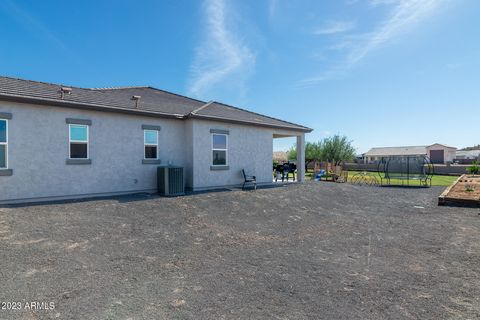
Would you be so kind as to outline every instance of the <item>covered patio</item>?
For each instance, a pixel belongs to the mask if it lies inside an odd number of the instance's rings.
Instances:
[[[287,130],[275,130],[273,134],[273,139],[277,139],[294,138],[296,142],[297,157],[295,158],[296,170],[294,173],[294,179],[292,182],[305,182],[305,133],[303,132]],[[290,182],[290,179],[278,181],[278,179],[273,178],[273,182]],[[282,163],[278,166],[283,165]]]

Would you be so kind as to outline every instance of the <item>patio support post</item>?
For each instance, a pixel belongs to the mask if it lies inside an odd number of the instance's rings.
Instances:
[[[300,134],[302,135],[297,136],[297,178],[298,182],[304,182],[305,178],[305,134]]]

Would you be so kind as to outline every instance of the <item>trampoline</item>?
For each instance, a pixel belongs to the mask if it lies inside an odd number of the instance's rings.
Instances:
[[[428,156],[392,156],[383,158],[382,158],[378,165],[378,173],[380,177],[381,185],[390,185],[413,186],[418,185],[426,187],[430,187],[432,178],[434,171],[434,166]]]

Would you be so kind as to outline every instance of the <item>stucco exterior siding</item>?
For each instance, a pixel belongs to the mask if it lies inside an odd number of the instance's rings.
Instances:
[[[185,151],[185,168],[184,172],[185,176],[185,183],[186,183],[185,187],[189,189],[193,189],[193,168],[194,164],[193,155],[193,151],[195,144],[194,145],[193,126],[193,120],[184,120]]]
[[[155,192],[157,188],[157,168],[159,164],[151,161],[144,161],[144,128],[159,129],[158,149],[161,166],[170,164],[184,167],[185,188],[196,191],[243,185],[244,180],[241,170],[245,169],[248,175],[256,175],[258,185],[272,184],[273,138],[277,134],[303,137],[303,133],[252,125],[199,119],[175,119],[52,106],[0,101],[0,113],[11,114],[13,119],[8,120],[8,170],[0,170],[0,203],[61,199],[140,192]],[[89,147],[89,161],[69,160],[69,123],[88,125]],[[227,167],[212,167],[212,132],[228,134]]]
[[[240,170],[245,169],[248,175],[256,175],[258,184],[272,184],[273,138],[296,136],[302,152],[304,144],[304,134],[313,131],[307,127],[215,101],[207,102],[148,86],[140,86],[108,88],[85,88],[0,76],[0,113],[2,137],[0,143],[0,203],[28,202],[157,191],[157,169],[159,165],[183,166],[185,187],[191,190],[202,190],[242,185],[244,179]],[[216,150],[216,164],[222,164],[223,151],[227,151],[228,163],[224,167],[212,165],[212,132],[228,134],[228,150],[220,150]],[[145,159],[144,130],[158,131],[158,159],[154,159],[156,135],[150,132],[146,136],[149,145],[146,151],[150,158]],[[4,140],[5,120],[8,125],[8,147]],[[218,136],[217,147],[223,149],[224,139]],[[88,126],[88,158],[86,145],[87,133],[83,126]],[[76,139],[71,146],[69,139],[71,134]],[[302,176],[302,166],[297,173]],[[8,149],[8,160],[4,155]],[[300,163],[303,153],[299,152]]]
[[[273,130],[259,127],[247,126],[210,121],[200,120],[195,120],[192,124],[194,144],[192,149],[193,151],[193,190],[199,190],[227,186],[235,186],[240,185],[244,182],[241,170],[245,169],[249,175],[256,175],[258,184],[272,184],[273,144]],[[228,170],[211,170],[212,160],[212,139],[210,130],[212,129],[228,131]]]
[[[156,165],[142,164],[144,153],[142,124],[161,126],[159,137],[159,158],[163,164],[172,163],[183,166],[187,165],[184,125],[182,121],[74,109],[5,102],[0,102],[0,112],[12,113],[12,118],[9,122],[8,167],[13,170],[13,175],[0,177],[0,201],[21,199],[116,193],[125,192],[152,191],[156,189]],[[89,128],[89,157],[93,163],[85,165],[66,165],[69,151],[68,128],[65,118],[86,119],[91,120],[93,124]]]

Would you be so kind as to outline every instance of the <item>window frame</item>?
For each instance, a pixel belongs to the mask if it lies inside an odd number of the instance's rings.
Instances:
[[[229,161],[228,153],[229,143],[228,138],[228,134],[222,133],[211,133],[211,166],[216,167],[223,167],[228,166]],[[221,136],[225,136],[226,141],[225,145],[225,149],[219,148],[214,148],[214,136],[216,135]],[[214,164],[214,151],[225,151],[225,164]]]
[[[68,159],[71,160],[88,160],[90,159],[89,146],[89,125],[83,124],[69,124],[68,127],[69,141],[68,146],[69,144],[69,150]],[[72,158],[71,155],[71,147],[72,143],[81,144],[86,144],[87,148],[87,157],[85,158]],[[72,140],[71,135],[71,128],[73,127],[85,127],[86,129],[86,141],[76,140]]]
[[[157,130],[145,129],[143,130],[144,144],[144,155],[143,160],[159,160],[159,131]],[[156,147],[156,157],[154,158],[146,158],[146,147],[148,146],[152,147],[152,146]],[[147,143],[146,140],[146,133],[149,132],[154,132],[156,135],[156,144]]]
[[[5,129],[6,130],[5,137],[5,142],[0,142],[0,145],[4,145],[5,147],[5,167],[0,167],[0,169],[8,169],[8,150],[9,152],[8,143],[8,137],[9,139],[8,132],[9,123],[8,125],[8,119],[0,119],[0,121],[5,121],[6,126]]]

